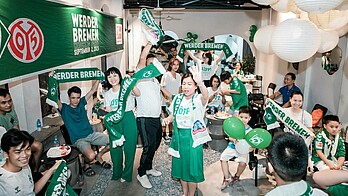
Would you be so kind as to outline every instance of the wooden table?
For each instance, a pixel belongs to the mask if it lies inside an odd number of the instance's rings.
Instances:
[[[37,140],[41,142],[43,142],[48,138],[60,130],[60,125],[61,127],[64,123],[60,115],[56,115],[52,116],[53,115],[49,115],[43,118],[43,125],[41,129],[41,131],[37,131],[37,130],[31,133],[32,136]]]

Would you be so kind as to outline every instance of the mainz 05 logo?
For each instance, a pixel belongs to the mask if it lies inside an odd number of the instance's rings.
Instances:
[[[39,26],[33,21],[27,18],[19,18],[9,25],[9,30],[12,35],[8,44],[8,48],[13,57],[19,61],[25,63],[30,63],[34,61],[39,58],[43,50],[44,46],[44,37],[42,32]]]

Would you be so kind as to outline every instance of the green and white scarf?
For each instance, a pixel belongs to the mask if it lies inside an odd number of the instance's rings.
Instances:
[[[308,146],[311,142],[311,136],[314,136],[314,133],[301,123],[294,119],[285,111],[276,103],[272,100],[271,99],[267,99],[267,103],[266,105],[264,117],[263,117],[265,122],[267,126],[267,130],[275,128],[280,126],[278,122],[277,123],[277,119],[284,123],[289,129],[297,133],[304,139],[307,145]]]
[[[224,43],[185,43],[187,44],[182,44],[178,54],[179,57],[183,58],[184,56],[184,51],[187,50],[223,50],[227,59],[233,54],[228,45]]]
[[[143,31],[148,41],[150,41],[154,46],[159,45],[160,45],[163,40],[163,32],[162,30],[155,21],[153,16],[151,12],[145,8],[142,8],[139,13],[139,15],[138,17],[141,22],[151,30],[144,30],[143,28]]]
[[[58,91],[59,83],[63,83],[79,81],[98,80],[102,80],[105,78],[104,73],[97,68],[81,68],[77,69],[59,69],[55,70],[55,72],[53,76],[49,77],[48,86],[48,92],[46,102],[47,103],[52,106],[57,108],[58,107],[57,103],[58,99]]]
[[[77,195],[72,188],[67,182],[68,178],[68,168],[65,162],[63,160],[56,170],[54,174],[46,191],[45,195],[50,196],[77,196]]]
[[[334,140],[334,144],[332,146],[332,141],[327,137],[325,132],[323,129],[322,134],[322,135],[325,140],[326,145],[324,145],[324,149],[323,152],[325,156],[325,157],[329,157],[331,154],[332,161],[336,164],[337,164],[337,160],[335,156],[335,154],[336,154],[339,141],[340,136],[339,136],[338,132],[335,136]],[[331,152],[330,150],[331,147]]]
[[[112,147],[114,148],[118,146],[122,146],[124,141],[125,141],[123,135],[113,128],[113,124],[116,124],[122,120],[125,111],[127,99],[131,91],[137,82],[142,79],[153,78],[158,76],[166,72],[166,71],[160,62],[155,58],[153,62],[147,66],[136,72],[132,78],[124,78],[121,83],[118,97],[118,101],[116,106],[116,110],[109,113],[104,117],[104,124],[109,134],[113,135],[113,138],[117,138],[112,142]]]

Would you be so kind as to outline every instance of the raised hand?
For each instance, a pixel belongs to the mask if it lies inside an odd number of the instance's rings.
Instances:
[[[190,72],[192,73],[193,79],[197,84],[199,86],[201,86],[203,84],[202,75],[202,69],[201,64],[196,65],[198,66],[191,66],[189,69]]]

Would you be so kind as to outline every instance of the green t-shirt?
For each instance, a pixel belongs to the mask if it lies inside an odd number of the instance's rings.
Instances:
[[[19,124],[18,118],[16,113],[14,109],[11,110],[11,111],[3,115],[4,114],[0,114],[0,126],[4,127],[7,131],[8,130]]]
[[[348,195],[348,186],[346,185],[339,184],[331,186],[326,190],[325,191],[325,192],[330,194],[331,195],[338,196],[342,195],[342,196],[344,195]]]
[[[316,150],[322,150],[323,154],[326,146],[328,147],[330,153],[335,141],[334,139],[329,142],[323,137],[323,134],[325,134],[327,138],[329,138],[329,134],[325,128],[323,131],[317,134],[315,139],[313,143],[314,145],[313,151],[312,154],[312,161],[314,161],[314,164],[322,160],[320,158],[316,152]],[[339,138],[338,140],[338,144],[336,152],[334,156],[337,160],[340,157],[345,157],[346,152],[345,149],[344,142],[342,138]],[[332,160],[332,156],[329,154],[327,157],[328,160]]]
[[[233,102],[232,106],[229,108],[232,110],[239,110],[240,107],[244,106],[248,106],[248,98],[246,89],[243,82],[236,77],[234,77],[231,82],[230,84],[230,88],[231,90],[235,90],[241,93],[239,94],[231,94],[231,95]]]

